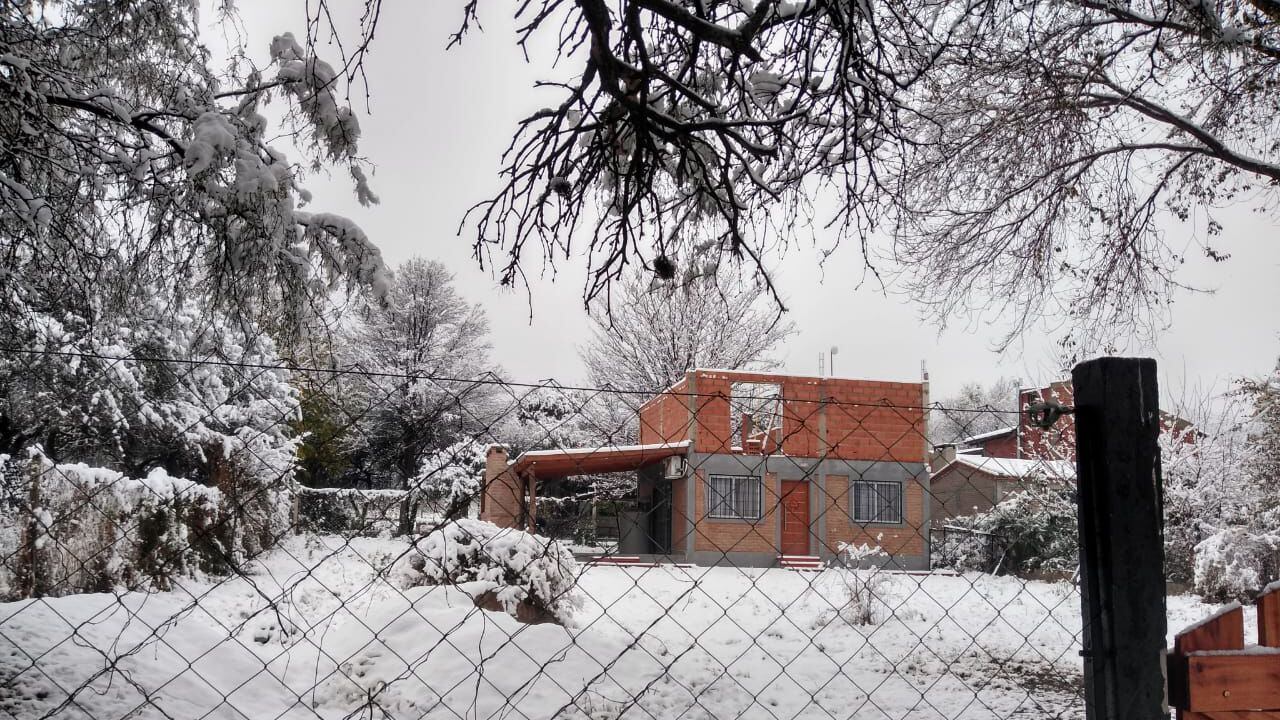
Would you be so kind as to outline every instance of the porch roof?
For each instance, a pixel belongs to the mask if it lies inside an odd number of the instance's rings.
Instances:
[[[532,474],[539,478],[562,477],[638,470],[673,456],[687,454],[690,444],[688,440],[673,443],[621,446],[610,446],[532,451],[524,452],[511,462],[510,469],[519,475]]]

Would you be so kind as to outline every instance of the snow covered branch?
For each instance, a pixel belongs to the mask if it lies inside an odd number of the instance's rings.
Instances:
[[[284,136],[298,146],[315,166],[339,162],[349,167],[360,202],[376,203],[356,149],[360,126],[338,95],[339,73],[285,33],[271,42],[271,66],[225,77],[209,65],[192,5],[152,7],[137,3],[101,4],[71,2],[50,13],[40,5],[25,6],[0,24],[0,250],[12,271],[11,300],[38,307],[67,302],[84,293],[72,289],[140,281],[172,297],[202,294],[218,310],[274,324],[280,335],[298,331],[315,299],[327,295],[335,284],[378,293],[386,287],[379,250],[348,219],[296,210],[311,199],[301,184],[302,170],[268,141],[268,121],[258,110],[274,96],[290,100]],[[89,316],[90,298],[78,297],[75,314]]]

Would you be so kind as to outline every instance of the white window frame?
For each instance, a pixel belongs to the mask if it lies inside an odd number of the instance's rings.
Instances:
[[[854,522],[860,524],[882,524],[899,525],[904,522],[905,510],[905,490],[904,483],[899,481],[880,481],[858,480],[851,483],[850,500],[850,514]],[[886,499],[886,492],[896,492],[896,504],[894,517],[890,519],[885,519],[883,513],[877,512],[859,514],[859,504],[858,500],[860,491],[873,492],[880,496],[880,499]],[[883,509],[877,505],[877,510]]]
[[[752,475],[709,474],[705,480],[706,495],[705,510],[707,518],[731,520],[757,520],[762,517],[763,505],[763,481],[760,476]],[[744,499],[748,502],[754,502],[754,509],[748,509],[755,514],[742,514],[742,508],[735,507],[736,501]],[[726,495],[715,490],[715,481],[732,481],[732,487]],[[744,491],[740,491],[739,487],[745,484],[752,485]],[[728,507],[727,513],[722,509]]]

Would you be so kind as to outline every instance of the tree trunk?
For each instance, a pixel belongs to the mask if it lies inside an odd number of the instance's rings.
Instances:
[[[416,493],[412,490],[407,490],[405,496],[401,499],[399,513],[397,535],[410,535],[416,532],[416,520],[418,512],[418,503]]]
[[[40,506],[41,498],[39,488],[39,462],[33,459],[28,468],[28,490],[27,507],[28,519],[22,542],[23,551],[20,555],[17,571],[20,598],[40,597],[44,590],[41,580],[41,566],[37,544],[40,536],[40,521],[36,511]]]

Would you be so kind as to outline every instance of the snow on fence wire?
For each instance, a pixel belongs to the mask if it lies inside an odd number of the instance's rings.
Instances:
[[[1070,432],[1036,440],[1052,460],[987,463],[979,452],[1020,416],[1013,408],[949,408],[929,401],[927,385],[698,370],[668,389],[647,393],[507,382],[491,375],[458,379],[249,363],[77,356],[76,372],[50,372],[65,356],[4,357],[32,368],[16,391],[4,417],[4,495],[0,521],[0,710],[16,718],[697,718],[1082,718],[1079,596],[1073,582],[1029,580],[1033,573],[1074,564],[1074,528],[1062,524],[1072,479],[1044,471],[1045,463],[1070,459]],[[1018,546],[994,574],[957,561],[939,568],[954,529]],[[123,382],[132,371],[149,382]]]

